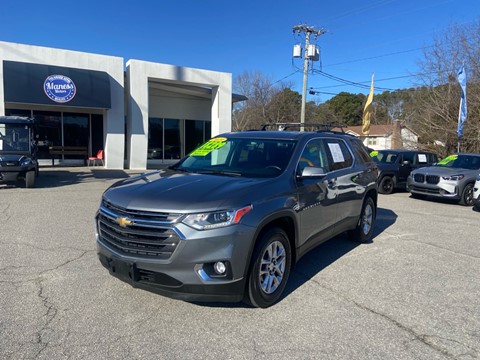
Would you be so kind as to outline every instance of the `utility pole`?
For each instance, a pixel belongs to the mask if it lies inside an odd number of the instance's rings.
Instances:
[[[303,82],[302,95],[301,114],[301,118],[300,120],[301,124],[300,131],[304,131],[305,115],[306,102],[307,90],[308,74],[309,60],[311,59],[313,60],[315,56],[315,53],[309,53],[310,49],[310,37],[312,33],[316,38],[321,35],[327,32],[324,29],[316,30],[312,27],[304,25],[297,25],[293,27],[293,33],[305,33],[304,63],[303,68]]]

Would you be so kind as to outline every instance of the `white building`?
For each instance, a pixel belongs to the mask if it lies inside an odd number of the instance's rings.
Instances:
[[[105,167],[112,169],[146,169],[148,165],[171,162],[182,157],[210,137],[231,130],[232,88],[232,74],[135,60],[130,60],[125,63],[123,58],[58,49],[4,42],[0,42],[0,115],[17,115],[34,117],[37,123],[40,164],[50,162],[49,146],[73,146],[86,148],[89,155],[95,155],[98,150],[103,149],[105,154]],[[81,156],[65,155],[58,160],[68,164],[82,161]]]
[[[411,149],[416,149],[418,146],[418,135],[406,126],[400,125],[399,127],[400,133],[400,137],[397,141],[397,145],[394,144],[394,131],[395,127],[392,123],[391,125],[371,125],[368,137],[362,133],[362,126],[351,126],[344,128],[345,132],[358,137],[361,139],[365,146],[375,150],[398,148]]]

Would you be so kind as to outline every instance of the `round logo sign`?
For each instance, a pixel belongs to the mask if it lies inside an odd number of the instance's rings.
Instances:
[[[52,100],[59,103],[65,103],[73,99],[76,93],[76,87],[72,80],[66,76],[60,75],[51,75],[45,80],[44,85],[44,90],[47,96]]]

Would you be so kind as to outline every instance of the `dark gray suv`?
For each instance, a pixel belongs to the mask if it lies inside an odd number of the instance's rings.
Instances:
[[[355,137],[331,131],[309,132],[277,131],[249,131],[220,135],[208,141],[170,168],[119,181],[104,192],[96,220],[96,239],[99,259],[112,275],[134,286],[175,298],[190,301],[245,301],[257,307],[269,307],[281,297],[293,265],[310,249],[339,234],[348,231],[352,238],[360,242],[371,241],[375,222],[377,198],[377,168],[362,143]]]

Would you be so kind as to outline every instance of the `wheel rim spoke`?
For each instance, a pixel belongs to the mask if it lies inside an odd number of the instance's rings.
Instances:
[[[364,213],[362,218],[363,228],[362,226],[364,234],[367,235],[369,232],[371,228],[373,220],[373,211],[370,205],[367,205],[364,210]]]
[[[267,246],[261,259],[259,274],[260,285],[262,290],[267,294],[273,294],[283,282],[286,264],[285,249],[281,242],[275,241]]]

